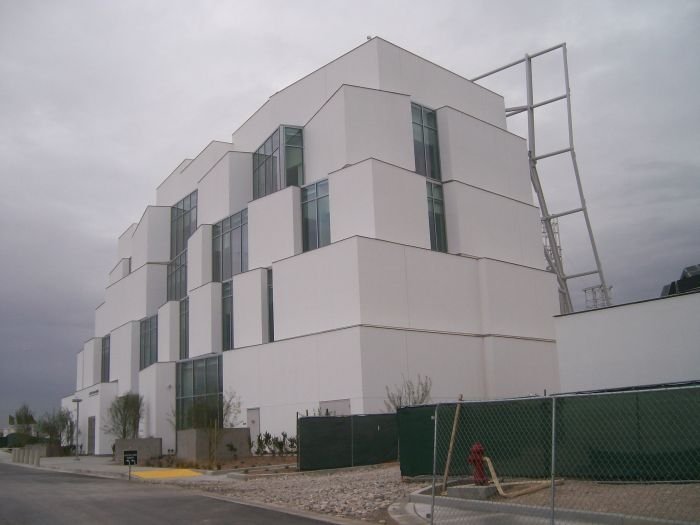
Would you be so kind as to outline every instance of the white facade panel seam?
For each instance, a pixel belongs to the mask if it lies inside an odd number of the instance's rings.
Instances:
[[[454,178],[450,178],[442,181],[443,185],[453,183],[457,183],[468,187],[477,190],[491,194],[495,196],[501,197],[520,204],[539,210],[538,206],[531,203],[525,202],[503,194],[499,193],[477,186],[470,184]]]

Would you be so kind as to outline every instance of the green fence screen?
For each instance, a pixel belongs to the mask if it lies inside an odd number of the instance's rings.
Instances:
[[[376,464],[397,459],[398,443],[397,421],[395,414],[377,414],[371,415],[304,417],[298,419],[297,429],[299,465],[300,470],[314,470]]]
[[[508,477],[546,478],[551,475],[552,439],[552,419],[556,420],[555,437],[555,474],[562,477],[601,480],[700,480],[700,387],[690,387],[561,396],[485,402],[462,403],[457,424],[450,471],[450,475],[468,475],[472,471],[467,459],[471,446],[478,441],[484,446],[485,452],[496,464],[498,475]],[[405,476],[429,475],[433,473],[433,452],[435,448],[436,474],[443,475],[456,411],[456,403],[434,406],[409,407],[398,410],[401,473]],[[432,447],[435,431],[437,436],[437,447]],[[437,430],[433,425],[437,412]]]

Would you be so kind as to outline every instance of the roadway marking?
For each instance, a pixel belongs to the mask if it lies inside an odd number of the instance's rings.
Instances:
[[[158,479],[201,476],[202,474],[199,472],[194,471],[190,469],[158,469],[160,470],[144,471],[137,471],[132,473],[133,476],[143,479]]]

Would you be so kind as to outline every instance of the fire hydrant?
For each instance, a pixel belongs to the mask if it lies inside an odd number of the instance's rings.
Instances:
[[[488,478],[486,477],[483,462],[485,450],[481,443],[477,442],[472,445],[467,461],[473,466],[473,480],[475,485],[488,485]]]

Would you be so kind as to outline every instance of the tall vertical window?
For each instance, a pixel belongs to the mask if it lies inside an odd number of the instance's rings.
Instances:
[[[179,302],[179,317],[180,321],[179,326],[179,359],[187,359],[189,356],[189,298],[187,296]]]
[[[110,381],[110,349],[111,339],[110,335],[107,335],[102,338],[101,343],[101,382],[105,383]]]
[[[186,253],[188,240],[197,228],[197,192],[196,190],[171,207],[171,260],[168,266],[167,281],[167,300],[180,300],[187,295],[186,265],[187,261]]]
[[[157,361],[157,345],[158,347],[157,335],[158,319],[156,315],[140,320],[140,368],[141,370],[149,366]]]
[[[253,155],[253,198],[257,199],[289,186],[301,186],[303,182],[303,137],[302,128],[286,126],[280,126],[256,151]]]
[[[233,337],[234,333],[233,312],[233,299],[232,282],[229,281],[222,284],[222,347],[223,351],[233,349],[234,345],[233,346],[234,341]]]
[[[167,265],[167,296],[168,300],[179,300],[187,295],[187,251],[184,251],[177,256]]]
[[[301,196],[302,206],[303,250],[308,251],[330,244],[330,220],[328,186],[328,180],[323,180],[303,188]]]
[[[447,246],[442,185],[428,180],[426,184],[427,188],[428,214],[431,246],[431,250],[446,252]]]
[[[267,268],[267,287],[268,309],[268,342],[274,342],[274,314],[273,291],[273,275],[272,268]]]
[[[222,364],[221,356],[214,356],[177,363],[176,378],[176,429],[212,427],[212,424],[223,427]]]
[[[213,237],[212,241],[213,251],[213,281],[225,281],[231,279],[233,275],[244,272],[248,270],[248,239],[247,210],[243,210],[223,220],[213,226]]]
[[[437,125],[437,120],[435,111],[426,108],[414,103],[411,104],[415,162],[416,166],[416,172],[429,178],[437,180],[441,180]]]

